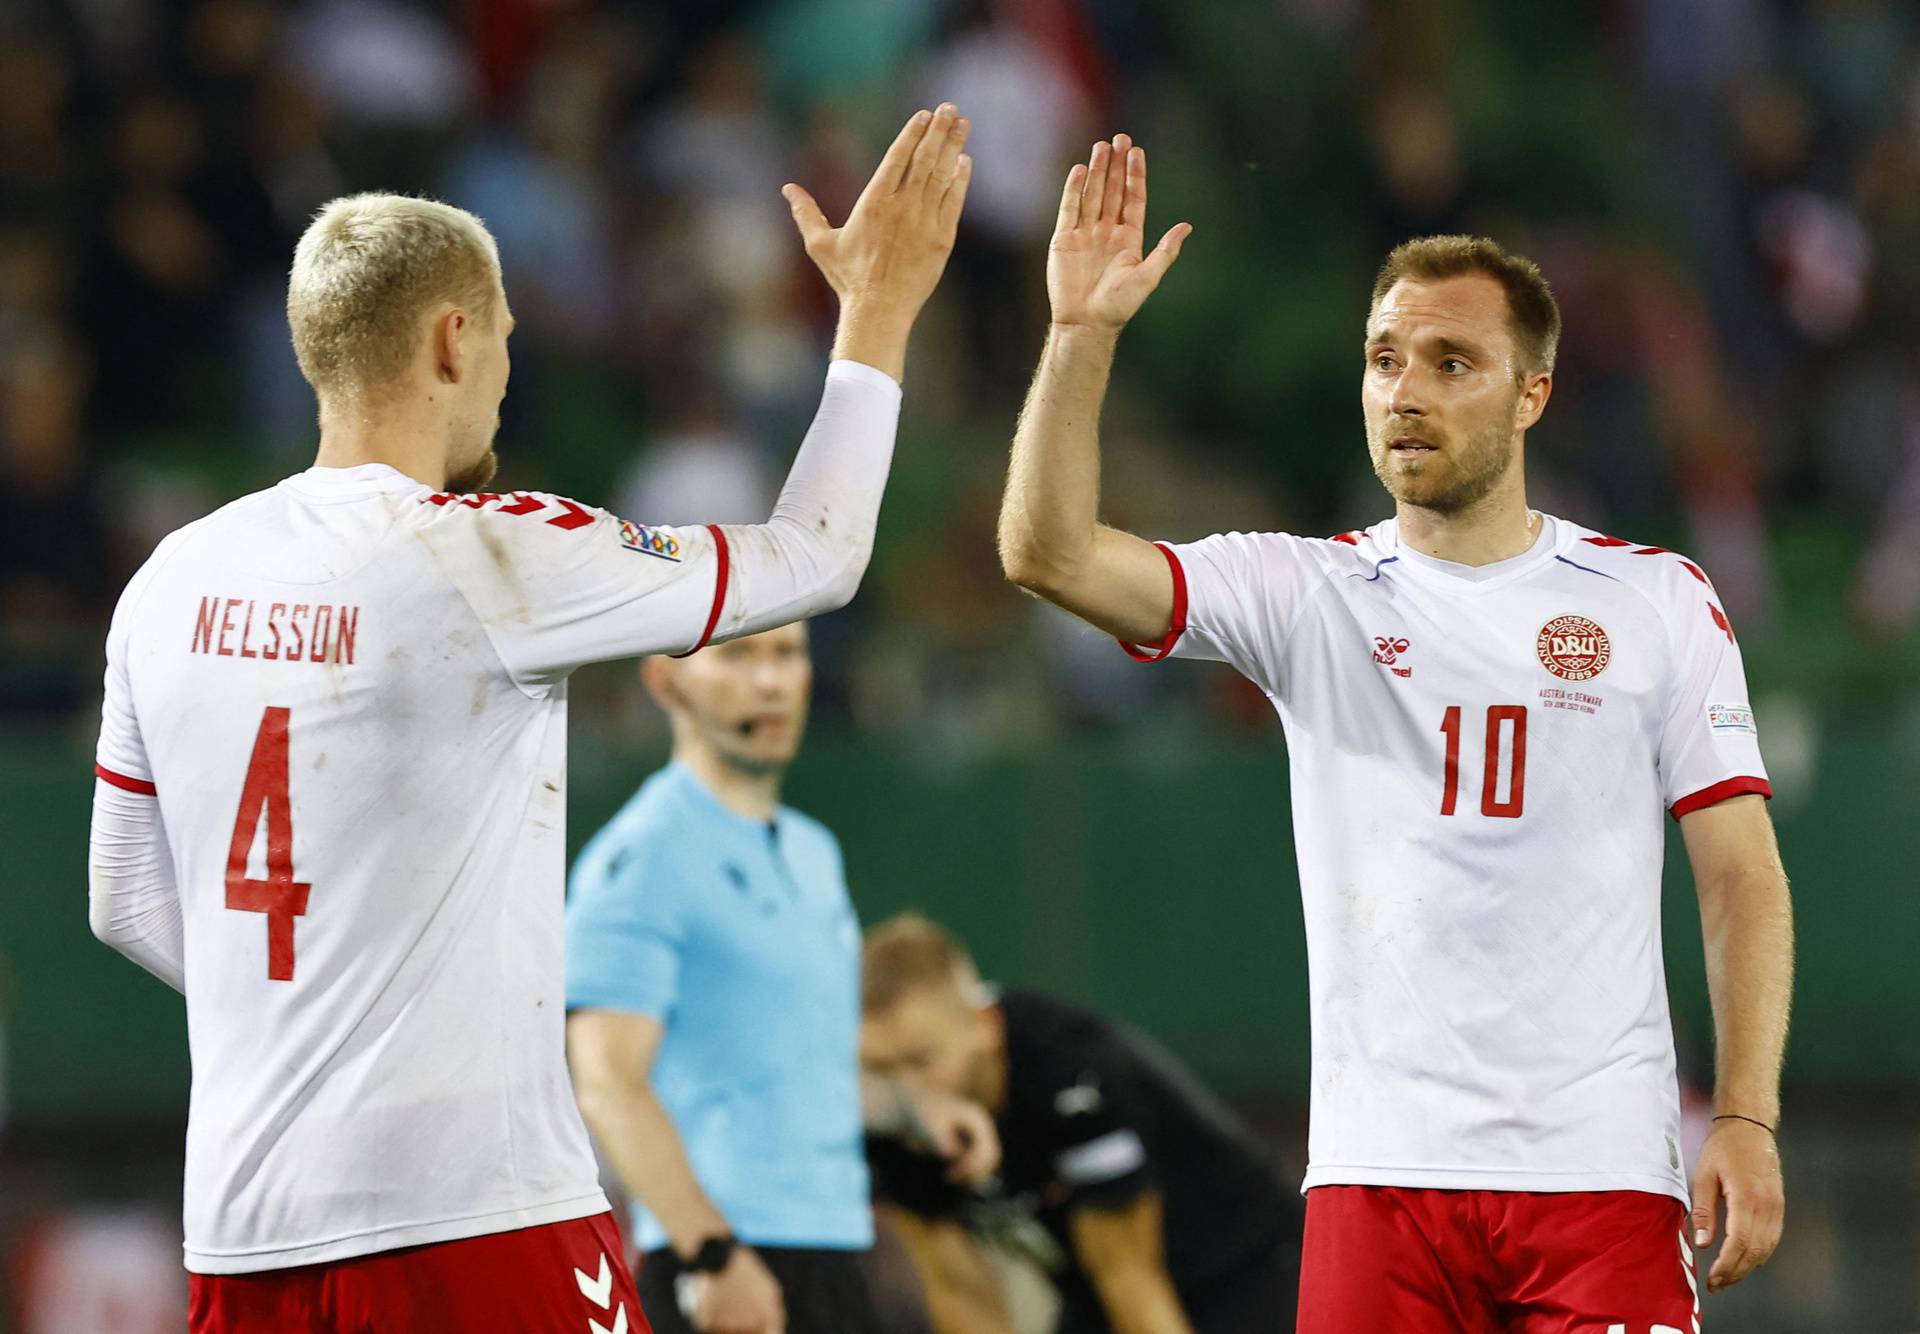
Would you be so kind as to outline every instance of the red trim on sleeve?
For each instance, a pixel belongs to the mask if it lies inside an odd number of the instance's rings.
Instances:
[[[1173,602],[1170,632],[1156,644],[1136,645],[1118,641],[1125,652],[1137,661],[1152,662],[1162,660],[1170,654],[1187,627],[1188,593],[1186,578],[1180,561],[1170,546],[1164,543],[1154,543],[1169,563],[1173,584]]]
[[[716,545],[717,567],[714,599],[706,625],[698,642],[691,648],[682,653],[670,655],[676,659],[690,656],[706,646],[714,633],[722,613],[730,577],[730,552],[728,543],[723,531],[718,525],[708,524],[707,528],[712,535]]]
[[[157,790],[153,782],[122,775],[96,763],[94,773],[98,778],[114,786],[133,793],[145,795],[157,795]]]
[[[1755,794],[1771,800],[1773,794],[1770,784],[1766,779],[1755,776],[1741,776],[1722,781],[1685,797],[1674,803],[1670,811],[1675,821],[1686,815],[1740,795]]]

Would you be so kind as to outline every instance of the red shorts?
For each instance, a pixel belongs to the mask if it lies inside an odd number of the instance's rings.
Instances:
[[[237,1275],[192,1275],[189,1328],[193,1334],[421,1334],[427,1331],[498,1331],[502,1334],[648,1334],[613,1217],[606,1215],[378,1253],[323,1264]]]
[[[1360,1330],[1412,1334],[1699,1334],[1699,1310],[1685,1206],[1672,1197],[1633,1191],[1543,1193],[1325,1185],[1308,1191],[1297,1334],[1350,1334]]]

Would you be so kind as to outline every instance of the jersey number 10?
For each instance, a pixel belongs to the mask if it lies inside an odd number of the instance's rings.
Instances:
[[[257,732],[243,787],[227,861],[225,906],[230,910],[265,913],[268,931],[268,977],[273,980],[292,981],[295,966],[294,917],[305,914],[311,885],[294,881],[289,776],[289,708],[267,707]],[[256,843],[263,810],[266,821],[265,879],[251,879],[247,873],[251,850]]]
[[[1487,709],[1484,746],[1484,772],[1481,790],[1481,813],[1487,817],[1518,818],[1523,812],[1527,743],[1527,707],[1497,704]],[[1446,739],[1441,816],[1455,815],[1458,796],[1462,729],[1462,707],[1448,706],[1440,728]],[[1505,800],[1499,798],[1503,745],[1510,736],[1509,778]]]

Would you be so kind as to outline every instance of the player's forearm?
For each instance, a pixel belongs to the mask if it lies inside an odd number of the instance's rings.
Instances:
[[[722,631],[734,638],[833,610],[851,600],[867,567],[895,444],[901,396],[900,387],[881,378],[872,364],[842,362],[830,370],[818,412],[799,450],[768,524],[726,527],[738,600]]]
[[[1780,1110],[1780,1079],[1789,1019],[1793,970],[1793,930],[1790,894],[1786,874],[1777,864],[1724,872],[1699,886],[1707,977],[1715,1025],[1716,1061],[1715,1112],[1747,1116],[1776,1125]]]
[[[730,1232],[730,1225],[700,1185],[670,1117],[649,1086],[625,1087],[597,1086],[584,1080],[578,1092],[582,1113],[625,1188],[651,1211],[667,1232],[670,1244],[681,1255],[690,1255],[704,1240]]]
[[[1115,1334],[1192,1334],[1193,1329],[1184,1312],[1170,1280],[1162,1267],[1140,1265],[1094,1276],[1096,1290]]]
[[[1098,521],[1100,457],[1098,439],[1099,417],[1113,361],[1118,331],[1096,331],[1083,326],[1051,326],[1043,354],[1016,428],[998,535],[1003,570],[1012,582],[1055,600],[1093,549]]]
[[[1118,1207],[1082,1207],[1071,1212],[1069,1222],[1075,1254],[1088,1274],[1116,1334],[1192,1334],[1164,1261],[1164,1206],[1158,1192],[1149,1191]]]
[[[171,859],[156,798],[127,792],[97,780],[89,844],[89,917],[92,933],[177,991],[184,991],[184,949],[181,911]]]

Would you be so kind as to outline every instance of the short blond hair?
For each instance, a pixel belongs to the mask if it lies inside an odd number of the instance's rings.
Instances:
[[[905,995],[920,990],[943,991],[972,1003],[981,993],[980,978],[972,957],[954,936],[943,927],[916,913],[904,913],[874,925],[866,934],[862,963],[862,1012],[874,1016],[891,1010]]]
[[[334,199],[320,210],[296,246],[286,307],[294,348],[302,372],[322,400],[353,400],[399,381],[415,354],[423,316],[442,301],[459,305],[481,320],[492,320],[501,271],[496,243],[479,217],[457,207],[421,197],[369,193]]]

